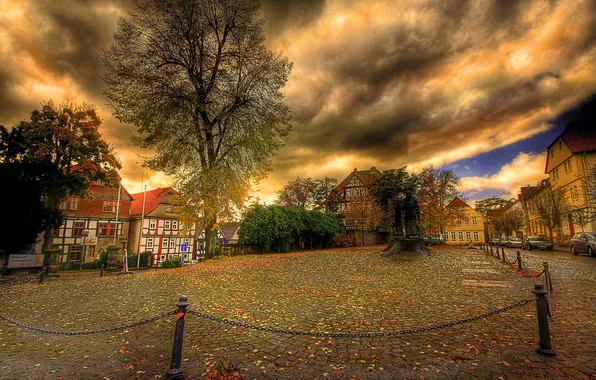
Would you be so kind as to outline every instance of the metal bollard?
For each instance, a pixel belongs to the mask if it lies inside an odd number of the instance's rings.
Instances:
[[[186,310],[189,305],[187,301],[187,296],[181,296],[177,305],[178,307],[172,354],[170,367],[166,373],[165,379],[170,380],[182,380],[186,378],[181,367],[182,351],[184,330],[184,326],[186,317]]]
[[[536,351],[541,354],[552,356],[556,355],[555,351],[552,348],[548,320],[548,307],[546,297],[547,292],[542,283],[535,284],[533,293],[537,295],[536,302],[537,300],[537,312],[540,344],[540,346]]]
[[[502,247],[502,261],[504,262],[506,261],[504,247]]]
[[[40,284],[43,283],[46,269],[46,267],[44,266],[41,271],[39,281]]]
[[[103,277],[104,273],[104,266],[106,266],[102,263],[100,266],[100,277]]]
[[[493,253],[493,248],[491,243],[490,248],[490,252],[492,256]]]
[[[522,263],[521,254],[519,250],[516,252],[517,256],[518,270],[521,271],[523,270]]]

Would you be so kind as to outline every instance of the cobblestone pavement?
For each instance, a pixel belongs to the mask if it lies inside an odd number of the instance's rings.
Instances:
[[[488,312],[533,297],[531,291],[537,278],[526,277],[482,251],[445,247],[435,248],[430,256],[406,254],[391,258],[380,257],[380,246],[273,255],[251,255],[211,261],[190,267],[124,276],[55,280],[42,285],[1,286],[0,314],[30,325],[63,330],[100,329],[137,321],[172,310],[180,294],[188,295],[191,309],[251,324],[304,331],[359,332],[391,331],[439,324]],[[555,312],[550,328],[556,357],[538,356],[536,310],[534,302],[498,315],[453,327],[397,337],[351,338],[323,338],[273,334],[225,325],[191,315],[186,320],[183,366],[188,378],[202,378],[208,366],[218,361],[231,362],[249,378],[329,379],[512,378],[596,378],[596,295],[596,259],[557,252],[521,252],[530,268],[539,272],[545,259],[550,264],[553,283]],[[124,331],[83,336],[62,336],[37,333],[0,321],[0,379],[93,379],[162,378],[169,364],[175,319],[169,318]],[[512,259],[516,250],[505,250]]]

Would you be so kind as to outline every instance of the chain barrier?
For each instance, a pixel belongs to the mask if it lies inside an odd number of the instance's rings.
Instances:
[[[383,332],[349,333],[335,333],[325,332],[299,331],[259,326],[215,316],[209,314],[191,310],[188,311],[190,314],[217,322],[259,331],[276,333],[299,336],[327,337],[334,338],[357,338],[384,337],[410,334],[430,331],[460,325],[502,313],[525,305],[536,299],[525,299],[511,305],[490,312],[464,319],[441,324],[416,328],[402,330]]]
[[[45,333],[59,335],[86,335],[119,331],[139,326],[162,319],[168,316],[176,314],[176,310],[169,312],[140,321],[116,327],[95,330],[73,331],[68,331],[49,329],[32,326],[30,326],[12,319],[0,314],[0,318],[10,323],[29,330]]]

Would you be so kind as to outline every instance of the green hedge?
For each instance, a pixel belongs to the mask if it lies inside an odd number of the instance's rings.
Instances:
[[[140,267],[150,267],[151,265],[152,253],[148,251],[140,253]],[[128,266],[129,268],[133,268],[137,266],[138,255],[136,254],[130,254],[132,255],[127,255],[128,261]]]
[[[162,267],[166,269],[182,267],[182,262],[179,257],[173,257],[175,258],[165,260],[162,264]]]
[[[331,242],[334,236],[341,231],[341,222],[336,215],[331,215],[316,211],[311,211],[275,205],[267,206],[255,204],[251,206],[245,214],[239,230],[239,242],[245,244],[256,244],[262,252],[272,251],[285,252],[302,248],[311,249],[327,247]]]

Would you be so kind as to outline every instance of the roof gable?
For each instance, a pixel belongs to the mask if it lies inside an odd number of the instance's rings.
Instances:
[[[172,194],[177,194],[176,190],[170,187],[164,188],[159,188],[145,192],[137,193],[131,195],[134,199],[131,206],[131,215],[141,215],[143,212],[143,202],[145,201],[144,213],[147,214],[154,210],[163,200],[167,197]]]
[[[381,174],[381,172],[373,166],[370,170],[358,171],[356,167],[353,172],[348,175],[336,188],[339,194],[344,193],[346,187],[356,187],[363,186],[368,188],[372,183],[377,176]]]

